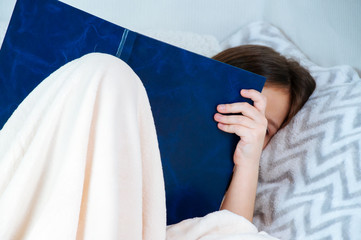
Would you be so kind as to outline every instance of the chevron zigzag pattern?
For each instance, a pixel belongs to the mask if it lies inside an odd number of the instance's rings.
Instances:
[[[254,222],[259,229],[281,239],[325,240],[356,239],[361,239],[361,80],[357,73],[350,66],[338,66],[327,68],[320,67],[308,60],[297,47],[284,36],[280,30],[264,22],[255,22],[243,28],[224,43],[223,48],[244,44],[257,44],[269,46],[289,57],[296,59],[310,71],[317,83],[316,90],[304,107],[289,124],[274,137],[263,153],[261,161],[258,192],[256,202]]]

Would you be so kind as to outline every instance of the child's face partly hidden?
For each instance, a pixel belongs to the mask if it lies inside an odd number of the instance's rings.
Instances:
[[[288,113],[290,105],[290,96],[288,90],[272,87],[263,87],[262,93],[267,99],[267,104],[266,108],[265,115],[268,121],[268,130],[265,139],[263,147],[264,149],[272,137],[278,130],[285,119]]]

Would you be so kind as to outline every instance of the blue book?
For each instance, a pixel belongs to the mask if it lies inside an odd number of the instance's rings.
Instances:
[[[220,131],[213,119],[217,104],[245,101],[252,102],[248,99],[242,98],[239,93],[241,89],[254,89],[261,91],[265,81],[264,77],[246,71],[159,41],[106,21],[56,0],[18,0],[15,7],[0,53],[0,129],[21,102],[39,83],[57,69],[68,62],[91,52],[100,52],[117,56],[127,63],[141,79],[147,91],[154,118],[164,174],[167,212],[167,224],[172,224],[188,218],[203,216],[219,209],[222,200],[231,178],[233,166],[233,152],[240,137]]]

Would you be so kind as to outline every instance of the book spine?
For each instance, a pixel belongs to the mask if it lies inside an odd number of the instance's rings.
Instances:
[[[121,59],[125,62],[127,62],[132,52],[133,47],[137,34],[136,32],[131,31],[125,28],[120,41],[116,55],[116,57],[120,58]]]

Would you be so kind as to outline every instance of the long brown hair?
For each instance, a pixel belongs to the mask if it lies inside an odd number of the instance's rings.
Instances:
[[[235,66],[266,77],[266,87],[272,87],[284,89],[290,93],[290,108],[287,116],[281,126],[281,128],[288,124],[289,122],[304,105],[316,87],[315,81],[308,71],[297,62],[294,60],[286,58],[271,48],[259,45],[242,45],[237,47],[227,49],[214,56],[213,59]]]

